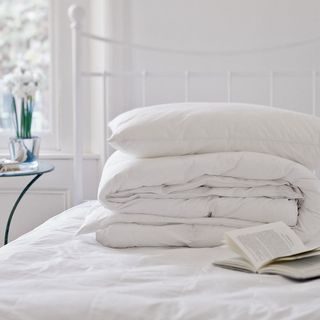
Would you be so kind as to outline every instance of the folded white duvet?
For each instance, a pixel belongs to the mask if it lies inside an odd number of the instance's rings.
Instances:
[[[115,247],[170,245],[177,246],[212,246],[220,244],[224,232],[232,228],[249,226],[254,224],[272,222],[281,220],[293,228],[305,242],[320,231],[320,182],[310,170],[295,162],[267,154],[247,152],[231,152],[145,159],[138,159],[117,151],[110,158],[105,166],[100,184],[98,197],[101,203],[108,209],[93,213],[84,224],[81,232],[97,231],[97,239],[104,244]]]

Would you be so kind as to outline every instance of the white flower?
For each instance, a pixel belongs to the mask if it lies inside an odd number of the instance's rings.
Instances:
[[[16,98],[21,98],[29,96],[34,97],[37,91],[43,87],[44,82],[44,76],[42,72],[38,69],[33,70],[29,69],[26,65],[20,64],[13,72],[7,75],[3,79],[3,85],[5,89],[9,93],[13,94]]]
[[[35,83],[36,82],[29,82],[29,84],[25,85],[25,91],[27,95],[28,96],[32,96],[32,97],[34,96],[37,89],[37,87]]]
[[[36,84],[36,85],[39,89],[43,89],[43,88],[45,84],[45,77],[43,73],[40,69],[36,69],[33,74],[33,79]]]
[[[26,83],[29,83],[33,81],[33,76],[31,72],[27,70],[23,73],[22,72],[21,79],[24,84]]]
[[[14,79],[14,78],[13,74],[8,74],[3,78],[2,85],[4,89],[7,93],[12,93],[13,88],[15,84]]]
[[[23,98],[27,95],[26,94],[23,87],[21,86],[16,86],[18,87],[14,87],[12,91],[12,94],[17,98]]]

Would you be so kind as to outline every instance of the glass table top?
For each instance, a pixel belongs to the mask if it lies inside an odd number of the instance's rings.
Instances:
[[[16,171],[0,172],[0,177],[12,177],[25,176],[36,175],[45,173],[50,172],[54,170],[54,166],[51,164],[47,162],[43,161],[39,161],[38,167],[36,169],[24,170],[23,169]]]

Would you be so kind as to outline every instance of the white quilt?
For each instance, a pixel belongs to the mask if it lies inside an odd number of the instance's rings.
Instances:
[[[267,154],[247,152],[232,152],[182,156],[138,159],[117,151],[106,163],[99,187],[99,199],[108,210],[97,210],[87,220],[80,231],[81,233],[97,231],[97,240],[106,245],[116,247],[147,246],[187,246],[194,247],[213,246],[221,244],[222,236],[224,232],[233,228],[250,226],[254,224],[281,221],[292,227],[305,242],[320,232],[320,182],[310,170],[295,162]]]
[[[296,282],[277,276],[251,274],[218,268],[212,265],[213,260],[229,256],[230,252],[224,247],[195,249],[191,248],[147,248],[113,249],[105,247],[96,242],[92,233],[75,238],[74,234],[93,206],[98,206],[97,202],[91,202],[74,208],[55,217],[33,231],[0,249],[0,320],[169,320],[258,320],[283,320],[287,319],[304,320],[318,320],[320,316],[320,279],[309,282]]]

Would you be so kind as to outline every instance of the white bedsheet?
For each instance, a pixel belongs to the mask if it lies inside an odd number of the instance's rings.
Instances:
[[[320,181],[309,169],[293,161],[267,154],[250,152],[228,152],[182,156],[138,159],[118,151],[108,159],[101,178],[98,195],[99,199],[104,206],[116,214],[105,214],[104,221],[101,213],[96,222],[94,230],[94,218],[90,221],[91,231],[97,231],[97,237],[101,243],[117,247],[127,247],[143,245],[152,246],[163,245],[199,247],[221,245],[221,235],[229,228],[250,226],[254,223],[264,223],[282,221],[293,228],[304,241],[308,241],[320,232]],[[117,236],[122,233],[128,234],[127,241],[122,236],[117,243]],[[216,227],[209,230],[208,225]],[[215,237],[208,236],[215,232]],[[150,234],[154,240],[150,242]]]
[[[214,259],[229,256],[230,252],[224,247],[205,249],[177,248],[155,248],[111,249],[102,246],[95,241],[93,233],[75,238],[74,234],[81,224],[88,211],[97,202],[90,202],[65,212],[6,246],[0,249],[0,320],[7,320],[126,320],[166,320],[171,319],[195,320],[212,319],[219,320],[296,319],[307,320],[320,318],[320,280],[300,283],[291,281],[279,276],[249,274],[230,270],[221,269],[212,265]]]

